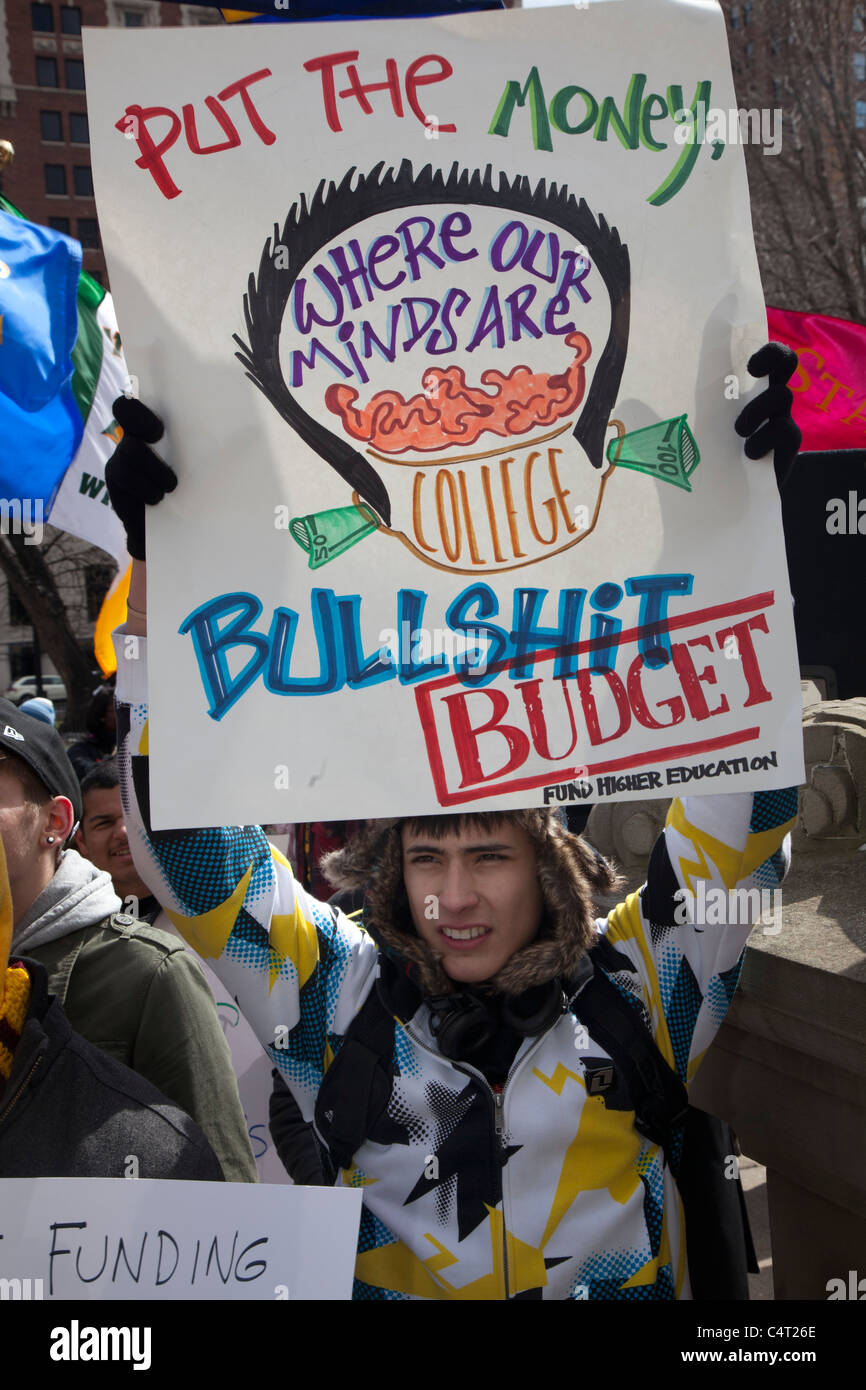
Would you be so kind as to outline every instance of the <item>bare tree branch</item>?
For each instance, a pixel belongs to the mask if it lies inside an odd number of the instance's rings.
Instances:
[[[733,73],[740,107],[783,108],[783,152],[771,158],[758,146],[746,146],[757,250],[767,299],[780,307],[835,315],[866,322],[866,131],[855,128],[855,102],[866,100],[866,85],[855,78],[854,53],[866,51],[866,34],[855,26],[855,17],[863,7],[854,0],[761,0],[751,5],[723,0],[728,19]]]

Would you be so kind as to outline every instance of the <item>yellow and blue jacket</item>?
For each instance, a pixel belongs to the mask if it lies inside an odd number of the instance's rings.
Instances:
[[[570,1299],[670,1300],[690,1297],[682,1207],[663,1151],[636,1130],[633,1110],[608,1108],[602,1096],[589,1094],[581,1059],[607,1057],[604,1046],[582,1036],[573,1013],[566,1012],[540,1036],[523,1039],[503,1087],[495,1089],[470,1065],[449,1061],[438,1050],[423,1001],[413,1016],[395,1021],[392,1094],[385,1114],[337,1181],[364,1190],[354,1296],[363,1299],[499,1299],[513,1296]],[[323,1078],[379,974],[379,950],[371,937],[339,911],[310,897],[294,878],[290,865],[256,826],[154,833],[148,823],[146,665],[141,661],[119,663],[118,752],[129,840],[138,869],[181,934],[212,966],[253,1027],[310,1122]],[[785,874],[788,857],[786,838],[796,813],[796,790],[675,799],[652,855],[646,884],[595,925],[632,966],[613,977],[641,1009],[664,1058],[688,1085],[731,1004],[750,928]]]

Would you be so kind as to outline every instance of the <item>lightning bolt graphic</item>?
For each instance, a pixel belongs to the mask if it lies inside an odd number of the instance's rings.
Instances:
[[[458,1257],[454,1255],[439,1241],[431,1233],[425,1233],[425,1239],[431,1242],[438,1252],[421,1263],[434,1275],[458,1263]],[[447,1287],[447,1281],[443,1281]]]
[[[550,1078],[538,1069],[533,1069],[533,1074],[560,1097],[567,1079],[572,1079],[585,1089],[585,1083],[582,1076],[566,1068],[562,1063],[558,1062]]]
[[[695,890],[691,883],[689,871],[693,871],[696,878],[712,879],[711,870],[700,845],[691,840],[693,850],[697,852],[698,858],[696,862],[682,857],[679,858],[679,865],[681,873],[688,891],[694,895]]]

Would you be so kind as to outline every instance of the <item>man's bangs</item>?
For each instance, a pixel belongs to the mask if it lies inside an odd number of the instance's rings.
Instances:
[[[509,812],[492,812],[488,813],[466,813],[455,815],[434,815],[407,819],[402,822],[402,828],[408,829],[409,835],[426,836],[439,841],[451,834],[460,834],[466,831],[484,833],[489,833],[503,824],[514,820],[514,814]]]

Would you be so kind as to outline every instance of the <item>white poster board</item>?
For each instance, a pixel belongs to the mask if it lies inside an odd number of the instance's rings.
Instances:
[[[350,1299],[362,1197],[360,1189],[224,1184],[145,1179],[41,1178],[0,1180],[0,1293],[4,1299],[113,1300],[239,1300]]]
[[[722,15],[716,5],[683,0],[619,0],[582,7],[409,21],[85,34],[94,175],[102,233],[131,371],[168,428],[163,451],[181,478],[148,527],[153,826],[349,818],[673,795],[678,789],[751,791],[803,780],[800,693],[779,503],[771,464],[746,461],[732,424],[754,386],[744,363],[767,336],[742,153],[731,123],[698,119],[736,109]]]

